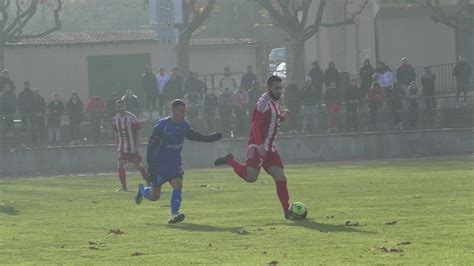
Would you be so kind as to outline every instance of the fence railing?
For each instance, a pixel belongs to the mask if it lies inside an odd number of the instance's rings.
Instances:
[[[416,100],[416,105],[406,99],[395,101],[386,98],[383,102],[375,104],[364,100],[356,102],[331,104],[315,102],[311,103],[287,103],[282,107],[289,109],[292,113],[288,120],[281,124],[281,134],[296,134],[319,133],[380,131],[387,130],[400,130],[463,127],[474,127],[474,97],[468,97],[454,107],[450,102],[455,103],[458,99],[454,97],[421,97]],[[112,115],[108,114],[95,115],[83,114],[84,119],[77,123],[71,123],[67,114],[61,115],[60,124],[56,126],[48,125],[48,114],[37,114],[33,116],[23,115],[0,116],[0,148],[12,148],[26,146],[67,145],[81,145],[97,143],[114,143],[114,134],[112,128]],[[243,109],[227,105],[210,107],[188,107],[187,119],[195,129],[204,133],[219,131],[224,133],[225,137],[247,137],[250,129],[252,106],[248,106]],[[141,111],[138,115],[142,128],[142,141],[146,140],[159,116],[157,110]]]

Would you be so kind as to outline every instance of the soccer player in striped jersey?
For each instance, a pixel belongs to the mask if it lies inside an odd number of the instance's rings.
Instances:
[[[287,187],[287,179],[284,172],[284,167],[277,148],[276,142],[281,121],[284,121],[289,112],[281,110],[278,101],[282,93],[282,80],[276,76],[270,76],[267,80],[267,90],[259,99],[253,109],[252,116],[252,126],[248,141],[246,162],[242,164],[236,161],[231,153],[223,157],[216,159],[214,164],[217,166],[226,164],[232,167],[235,173],[246,182],[251,183],[256,181],[262,167],[268,174],[272,176],[275,182],[277,195],[282,206],[285,218],[289,219],[288,211],[289,205],[289,195]]]
[[[222,139],[222,133],[216,133],[208,135],[203,135],[193,130],[190,125],[185,119],[187,110],[185,103],[181,100],[177,99],[172,102],[171,106],[172,116],[164,118],[158,121],[149,140],[147,151],[148,179],[150,182],[150,186],[146,187],[142,184],[138,185],[135,201],[139,205],[144,197],[151,201],[157,201],[160,197],[162,184],[169,183],[173,188],[170,201],[171,217],[168,222],[172,224],[178,223],[184,221],[185,215],[179,212],[181,204],[181,195],[183,184],[183,176],[181,152],[183,143],[185,138],[192,141],[207,142],[213,142]]]
[[[139,135],[140,125],[136,116],[132,113],[125,110],[125,102],[120,99],[115,102],[117,113],[113,118],[113,130],[115,131],[115,135],[117,151],[118,171],[119,179],[121,184],[121,188],[115,191],[127,191],[126,174],[124,167],[127,162],[133,163],[136,169],[139,170],[144,180],[147,180],[147,174],[146,169],[142,163],[141,164],[142,159],[139,153],[140,138]]]

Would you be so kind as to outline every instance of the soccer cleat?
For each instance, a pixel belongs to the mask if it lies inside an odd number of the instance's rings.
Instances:
[[[144,186],[141,182],[137,187],[135,199],[135,202],[137,205],[141,204],[143,197],[143,193],[142,195],[141,190],[142,190]]]
[[[171,224],[176,224],[181,222],[185,219],[185,215],[181,213],[180,214],[172,216],[169,220],[168,223]]]
[[[116,189],[115,192],[128,192],[128,189],[126,188],[119,188],[121,189]]]
[[[230,153],[226,155],[226,156],[218,158],[215,160],[214,165],[217,166],[223,165],[227,164],[228,160],[233,159],[233,155]]]

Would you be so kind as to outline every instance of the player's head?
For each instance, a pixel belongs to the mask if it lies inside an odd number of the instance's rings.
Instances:
[[[271,98],[276,101],[281,97],[282,91],[283,89],[282,80],[280,77],[273,75],[267,79],[267,90]]]
[[[172,113],[172,118],[173,122],[177,122],[178,123],[184,121],[187,111],[186,105],[184,101],[180,99],[176,99],[174,100],[173,100],[171,105]]]
[[[125,109],[125,104],[124,100],[120,99],[118,99],[115,101],[115,105],[117,112],[122,113],[124,113],[126,108]]]

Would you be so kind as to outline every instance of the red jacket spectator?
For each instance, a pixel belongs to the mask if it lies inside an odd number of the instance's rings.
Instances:
[[[368,100],[371,102],[382,102],[384,99],[384,92],[381,86],[378,82],[373,82],[372,86],[369,88],[368,93]]]
[[[105,113],[107,109],[106,107],[106,103],[101,98],[97,96],[92,96],[94,97],[90,97],[87,103],[86,109],[88,113],[96,112],[100,112]]]

